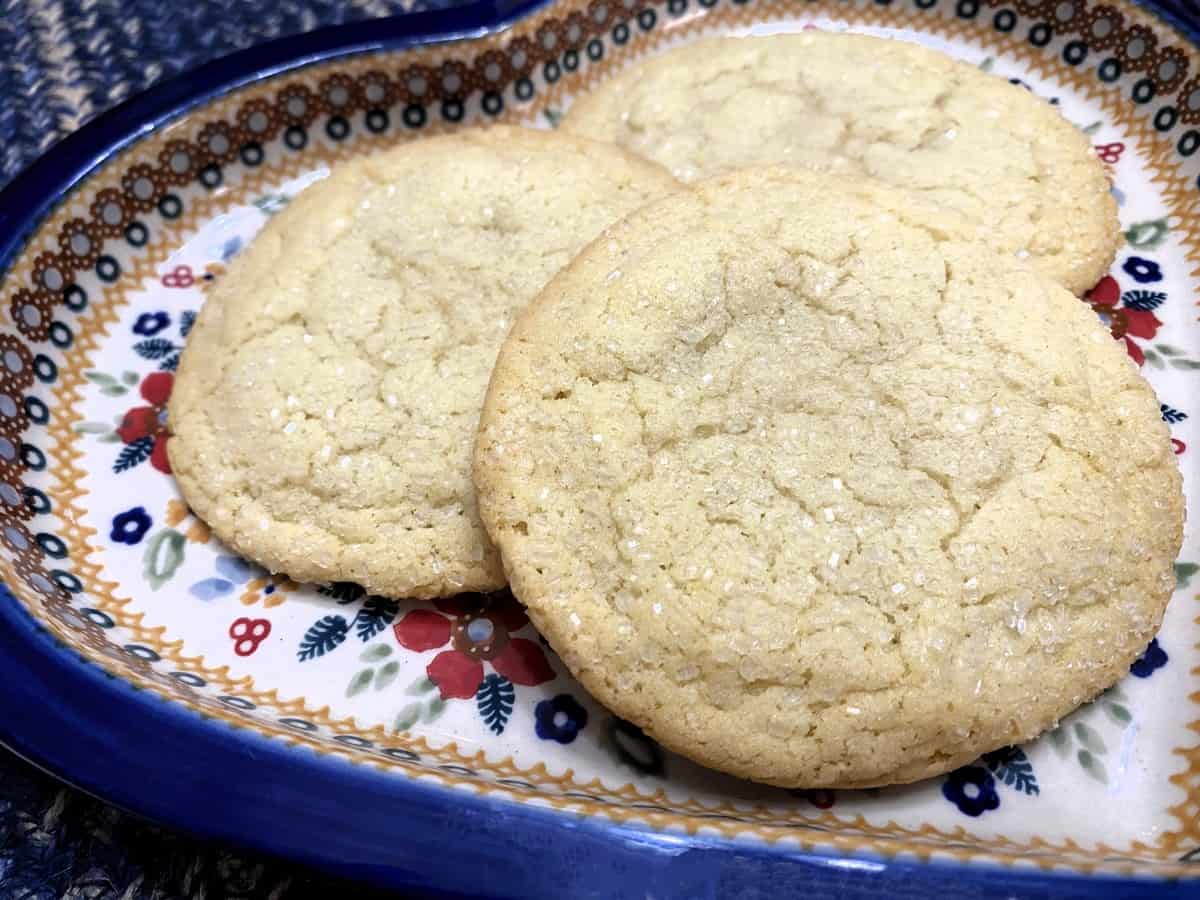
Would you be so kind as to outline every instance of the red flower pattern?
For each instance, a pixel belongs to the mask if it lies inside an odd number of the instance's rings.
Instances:
[[[1086,302],[1107,321],[1114,339],[1124,340],[1128,353],[1139,366],[1143,365],[1145,360],[1144,354],[1140,347],[1130,336],[1145,339],[1153,339],[1162,323],[1151,311],[1120,305],[1121,291],[1119,284],[1112,276],[1105,276],[1085,297]]]
[[[529,623],[525,612],[510,594],[504,592],[490,595],[469,594],[433,601],[440,612],[420,609],[408,612],[393,628],[396,639],[406,649],[421,652],[451,646],[435,656],[426,669],[427,676],[438,688],[443,699],[465,699],[473,697],[484,678],[484,661],[488,662],[499,674],[515,684],[530,686],[541,684],[554,678],[555,674],[539,644],[531,640],[510,635]]]
[[[135,407],[128,411],[116,431],[121,440],[127,445],[149,436],[154,442],[149,462],[159,471],[170,475],[171,469],[167,453],[168,436],[166,422],[166,405],[172,391],[174,376],[169,372],[155,372],[145,377],[140,384],[140,395],[151,405]]]

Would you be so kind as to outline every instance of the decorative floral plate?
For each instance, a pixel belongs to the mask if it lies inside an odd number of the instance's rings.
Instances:
[[[0,574],[7,585],[0,608],[0,733],[7,745],[84,788],[159,819],[387,883],[504,897],[736,895],[739,891],[880,891],[1085,896],[1106,885],[1119,895],[1194,895],[1200,887],[1200,722],[1200,547],[1189,533],[1165,626],[1123,682],[1034,744],[997,751],[950,775],[905,788],[851,792],[786,792],[733,781],[680,761],[598,706],[576,685],[509,595],[468,596],[427,604],[369,596],[353,584],[297,585],[232,556],[187,510],[170,475],[164,410],[194,315],[229,263],[271,216],[339,161],[388,144],[496,119],[552,128],[573,97],[633,60],[709,33],[851,28],[926,42],[1040,93],[1089,135],[1112,176],[1126,238],[1112,270],[1086,298],[1155,385],[1187,479],[1190,506],[1200,509],[1192,462],[1200,447],[1200,329],[1194,300],[1200,268],[1200,55],[1183,20],[1174,25],[1122,0],[912,0],[802,3],[765,0],[570,0],[507,10],[484,4],[319,32],[237,55],[133,100],[61,144],[0,197]]]

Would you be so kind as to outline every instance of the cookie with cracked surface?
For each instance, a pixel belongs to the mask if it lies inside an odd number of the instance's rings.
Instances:
[[[170,403],[170,462],[187,501],[221,539],[254,561],[301,581],[352,580],[381,595],[426,597],[499,588],[505,583],[499,559],[479,522],[468,470],[478,414],[494,357],[515,314],[575,252],[615,219],[677,184],[662,168],[609,145],[552,133],[498,127],[408,143],[343,165],[291,202],[233,264],[202,310],[187,343]]]
[[[520,316],[500,352],[482,413],[473,469],[483,521],[502,554],[513,590],[578,679],[601,701],[679,753],[738,776],[789,787],[850,787],[909,782],[953,769],[994,748],[1030,739],[1119,679],[1157,631],[1171,590],[1183,514],[1181,479],[1153,391],[1086,305],[1026,264],[949,237],[940,225],[912,215],[917,202],[891,187],[782,169],[722,175],[629,216],[579,255]]]
[[[704,40],[630,67],[581,97],[570,109],[561,126],[572,133],[613,142],[665,165],[685,182],[729,169],[761,164],[787,164],[840,173],[870,175],[886,183],[916,191],[954,211],[978,231],[978,238],[1003,251],[1031,256],[1042,270],[1079,295],[1092,287],[1106,271],[1119,244],[1119,226],[1106,175],[1087,138],[1044,101],[1023,88],[933,50],[909,42],[852,34],[808,32],[801,34]]]

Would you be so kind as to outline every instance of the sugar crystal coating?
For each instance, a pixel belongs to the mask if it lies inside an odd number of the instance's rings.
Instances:
[[[797,34],[703,40],[628,68],[576,100],[562,126],[582,136],[611,141],[666,166],[685,182],[747,165],[783,164],[844,174],[869,176],[919,194],[957,214],[964,233],[1020,258],[1032,257],[1042,270],[1078,294],[1091,288],[1110,266],[1121,235],[1105,172],[1088,139],[1044,100],[1004,79],[917,44],[863,35],[814,31]]]
[[[910,781],[952,769],[992,749],[1031,738],[1120,678],[1157,630],[1174,583],[1172,565],[1181,540],[1182,484],[1153,392],[1085,304],[1011,255],[983,251],[914,197],[874,183],[776,169],[723,175],[635,213],[582,253],[518,319],[499,356],[482,414],[473,467],[483,521],[501,550],[513,589],[570,668],[600,700],[678,752],[737,775],[787,786],[857,786]]]
[[[188,502],[221,539],[255,561],[300,580],[354,580],[377,594],[426,597],[503,586],[500,562],[478,520],[468,468],[479,408],[495,355],[515,314],[575,252],[621,215],[675,184],[664,170],[607,145],[550,133],[499,127],[407,143],[379,154],[347,162],[291,202],[232,265],[200,313],[183,357],[170,408],[170,459]]]

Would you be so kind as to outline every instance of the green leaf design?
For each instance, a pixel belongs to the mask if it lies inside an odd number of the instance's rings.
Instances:
[[[1104,708],[1109,718],[1123,726],[1127,724],[1133,719],[1128,709],[1123,705],[1118,703],[1106,703]]]
[[[73,428],[75,432],[83,434],[107,434],[111,432],[111,427],[104,423],[96,422],[81,422],[76,424]]]
[[[986,72],[992,71],[994,64],[994,57],[990,56],[986,56],[978,65],[979,70]]]
[[[123,396],[128,392],[128,388],[120,384],[112,383],[114,384],[107,384],[101,387],[101,393],[106,396]]]
[[[1191,578],[1200,569],[1200,565],[1194,563],[1180,562],[1175,564],[1175,572],[1178,589],[1188,587]]]
[[[375,673],[372,668],[366,668],[356,673],[351,680],[346,690],[346,696],[351,697],[355,696],[369,687],[374,677]]]
[[[563,116],[562,112],[555,108],[548,107],[543,110],[544,116],[551,126],[556,128],[559,124]]]
[[[1159,343],[1154,345],[1155,349],[1162,354],[1169,357],[1182,355],[1185,352],[1171,345],[1163,344]]]
[[[1104,696],[1111,701],[1113,700],[1120,701],[1125,699],[1123,693],[1118,685],[1115,685],[1107,691]]]
[[[393,660],[384,665],[378,672],[375,682],[375,690],[380,691],[386,688],[394,681],[398,674],[400,669],[400,665],[397,661]]]
[[[1084,722],[1076,722],[1074,725],[1074,732],[1076,737],[1085,748],[1095,753],[1102,753],[1106,752],[1106,746],[1099,734],[1092,728]]]
[[[423,676],[413,683],[406,689],[405,693],[412,696],[418,696],[428,693],[433,690],[436,686],[429,678]]]
[[[1174,358],[1169,361],[1171,366],[1178,369],[1193,370],[1200,369],[1200,361],[1180,358]]]
[[[424,714],[422,718],[424,722],[430,723],[436,720],[445,711],[446,703],[439,695],[427,703]]]
[[[285,207],[290,201],[290,197],[283,194],[267,194],[253,201],[253,205],[265,214],[269,216],[273,216]]]
[[[1160,369],[1164,368],[1164,363],[1162,358],[1153,350],[1149,347],[1143,347],[1143,353],[1146,361],[1156,368]]]
[[[427,723],[433,722],[444,713],[447,703],[439,696],[435,696],[424,704],[420,701],[415,701],[405,706],[398,715],[396,722],[396,731],[406,731],[410,729],[419,721]]]
[[[138,373],[131,371],[125,371],[122,375],[122,380],[126,385],[131,386],[137,385],[140,379]]]
[[[184,535],[173,529],[168,528],[158,532],[148,540],[143,558],[143,574],[153,590],[157,590],[170,580],[184,561],[186,541]]]
[[[100,386],[110,385],[117,385],[117,380],[108,374],[96,371],[89,371],[84,373],[86,379]]]
[[[498,735],[503,733],[513,710],[515,692],[512,682],[497,673],[491,673],[486,676],[477,688],[475,699],[480,717],[492,732]]]
[[[109,432],[98,437],[98,442],[109,443],[117,443],[121,440],[119,435],[115,432]]]
[[[319,658],[333,651],[345,641],[349,626],[345,618],[339,615],[327,615],[313,623],[305,633],[297,651],[297,659],[302,662]]]
[[[360,660],[367,662],[371,662],[378,661],[387,657],[392,653],[391,647],[385,643],[378,643],[368,647],[360,656]]]
[[[365,590],[360,586],[351,582],[334,582],[329,584],[318,586],[318,594],[336,599],[340,605],[357,601],[365,594]]]
[[[1081,131],[1085,134],[1091,136],[1100,130],[1103,124],[1101,120],[1097,120],[1088,125],[1081,128]]]
[[[1148,250],[1157,249],[1165,240],[1169,232],[1169,225],[1166,217],[1133,224],[1125,233],[1126,239],[1131,246],[1138,249]]]
[[[398,601],[377,596],[368,596],[356,615],[353,622],[356,634],[362,642],[366,642],[384,630],[387,626],[391,624],[399,610],[399,605]]]
[[[420,717],[421,713],[421,703],[415,702],[405,706],[398,715],[395,724],[395,731],[402,732],[410,730]]]
[[[1067,727],[1064,725],[1051,730],[1048,735],[1052,745],[1061,756],[1065,756],[1069,750],[1071,743],[1071,739]]]
[[[1078,761],[1087,774],[1101,783],[1107,784],[1107,774],[1105,768],[1100,760],[1087,750],[1081,749],[1077,755]]]

